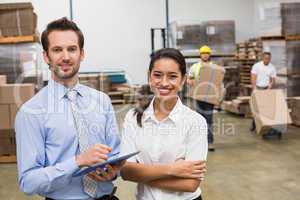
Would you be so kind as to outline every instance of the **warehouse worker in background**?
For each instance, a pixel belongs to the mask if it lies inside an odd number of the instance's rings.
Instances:
[[[27,194],[37,194],[43,196],[48,200],[54,199],[58,200],[67,199],[86,200],[99,199],[118,199],[112,195],[115,190],[111,181],[115,177],[121,166],[106,166],[107,170],[98,170],[87,175],[76,177],[72,177],[80,168],[92,165],[107,160],[108,156],[119,153],[119,139],[116,120],[110,99],[106,94],[83,85],[79,84],[78,74],[80,63],[84,57],[84,38],[82,33],[75,23],[66,18],[62,18],[49,23],[41,38],[44,59],[51,71],[51,79],[48,85],[22,106],[16,117],[15,125],[17,145],[17,157],[20,189]]]
[[[195,100],[196,102],[196,111],[200,114],[206,119],[208,126],[208,149],[209,151],[213,151],[216,149],[213,145],[214,140],[213,131],[213,115],[214,105],[203,101]],[[212,64],[211,60],[210,62],[210,57],[212,52],[211,48],[205,45],[200,48],[200,58],[201,60],[193,65],[191,67],[188,74],[187,84],[191,86],[195,86],[195,80],[199,75],[201,66],[204,64]]]
[[[271,59],[271,53],[267,51],[265,51],[262,56],[262,60],[253,65],[251,72],[251,82],[253,90],[253,91],[257,89],[260,90],[272,89],[273,85],[274,85],[276,76],[276,70],[274,66],[270,63]],[[281,137],[281,132],[273,129],[271,131],[264,135],[264,138],[273,135],[277,135],[280,139]],[[255,121],[253,119],[252,123],[252,127],[251,125],[250,131],[255,131],[256,127],[255,125]]]

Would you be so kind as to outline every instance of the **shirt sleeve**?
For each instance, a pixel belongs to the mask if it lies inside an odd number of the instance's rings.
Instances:
[[[44,196],[48,193],[59,189],[70,183],[74,172],[79,169],[75,161],[75,156],[51,166],[46,166],[45,144],[45,133],[42,126],[42,119],[40,114],[31,114],[21,109],[16,116],[15,125],[17,149],[17,161],[19,177],[18,179],[20,188],[25,194],[38,194]]]
[[[190,122],[191,126],[188,133],[186,143],[186,160],[206,160],[207,158],[208,145],[207,136],[207,125],[206,121],[203,117],[198,114],[195,114],[195,120],[194,120]]]
[[[131,153],[138,151],[138,150],[135,143],[135,139],[136,129],[134,121],[133,121],[135,117],[133,110],[130,110],[126,115],[123,126],[122,133],[121,150],[121,154],[123,155]],[[126,161],[133,162],[137,162],[137,156],[134,156],[130,158]]]
[[[274,66],[272,66],[272,70],[271,75],[272,78],[276,78],[276,70]]]
[[[196,64],[193,64],[190,68],[188,73],[188,77],[193,79],[194,77],[195,79],[195,72],[194,74]]]
[[[257,74],[258,73],[257,69],[258,71],[257,67],[258,69],[257,64],[254,64],[251,70],[251,74]]]
[[[112,148],[112,153],[111,151],[110,155],[116,155],[120,153],[120,139],[119,132],[114,110],[109,97],[107,97],[108,108],[107,113],[107,119],[105,127],[106,127],[106,131],[105,129],[106,135],[106,144]]]

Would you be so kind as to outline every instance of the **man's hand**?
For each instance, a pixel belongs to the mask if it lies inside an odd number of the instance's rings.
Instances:
[[[95,145],[89,148],[84,152],[80,154],[76,157],[76,162],[79,167],[90,166],[94,164],[100,163],[106,161],[108,157],[107,154],[111,152],[112,149],[109,147],[105,145],[101,144],[95,144]]]
[[[195,80],[190,78],[187,79],[187,84],[193,87],[194,85],[195,87]]]
[[[110,181],[116,177],[117,175],[117,174],[125,163],[127,161],[123,161],[117,165],[106,165],[105,169],[104,170],[100,168],[99,168],[94,172],[89,173],[88,176],[93,179],[97,181],[106,182],[106,181]]]

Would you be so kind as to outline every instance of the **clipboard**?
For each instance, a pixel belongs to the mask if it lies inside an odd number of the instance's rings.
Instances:
[[[129,158],[134,156],[141,152],[140,151],[136,151],[138,152],[135,152],[121,156],[119,156],[111,158],[104,162],[92,165],[93,166],[83,168],[73,174],[73,177],[76,177],[81,176],[96,170],[98,168],[102,168],[103,170],[107,164],[114,165],[125,160],[129,159]]]

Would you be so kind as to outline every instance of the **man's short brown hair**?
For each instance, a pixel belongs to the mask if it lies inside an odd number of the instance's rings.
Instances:
[[[58,19],[49,23],[47,26],[47,27],[43,32],[41,36],[41,41],[43,48],[43,50],[47,52],[49,47],[49,41],[48,37],[51,32],[54,31],[58,30],[59,31],[66,31],[70,30],[75,32],[77,34],[78,38],[78,44],[81,50],[84,46],[84,37],[81,31],[76,24],[76,23],[70,20],[69,20],[65,17],[62,18]]]

